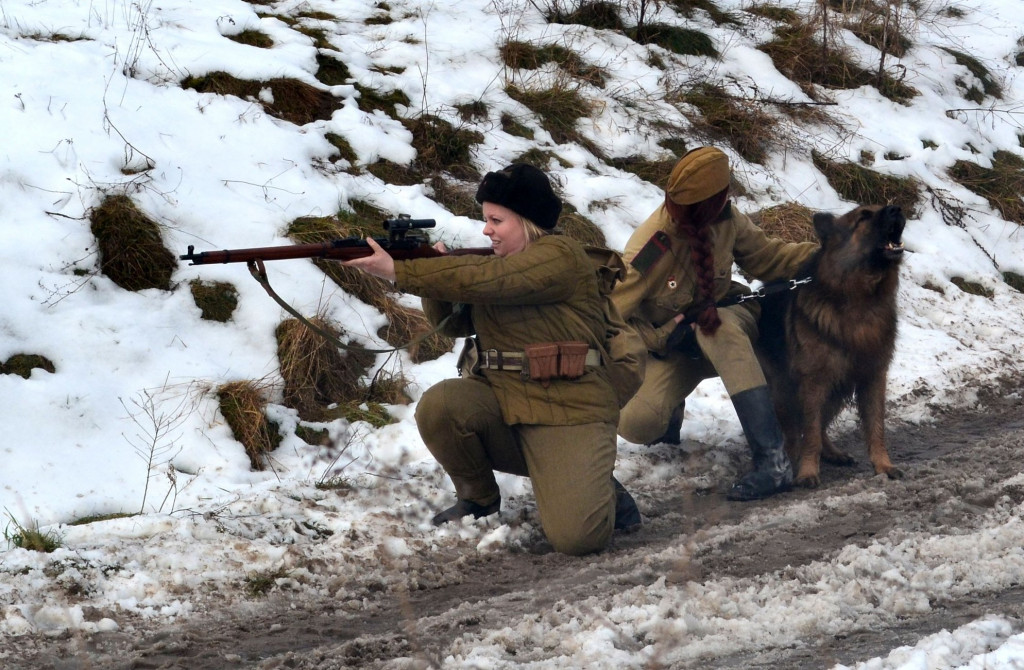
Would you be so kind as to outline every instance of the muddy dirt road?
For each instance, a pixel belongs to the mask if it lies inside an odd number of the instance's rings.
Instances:
[[[743,585],[757,579],[789,579],[805,566],[834,559],[845,548],[934,530],[950,537],[969,532],[992,508],[1021,505],[1024,487],[1007,482],[1024,469],[1024,401],[1012,383],[984,398],[978,411],[950,413],[927,425],[889,425],[891,451],[908,476],[896,483],[872,476],[856,435],[841,435],[836,443],[860,458],[853,468],[824,467],[822,488],[796,491],[754,504],[728,503],[720,493],[679,492],[669,480],[661,489],[636,491],[648,523],[638,532],[616,538],[611,549],[596,557],[573,559],[552,553],[541,540],[530,551],[482,555],[462,551],[440,552],[410,567],[402,587],[382,583],[374,572],[361,584],[347,584],[345,592],[370,604],[351,612],[335,593],[314,598],[274,588],[263,598],[234,602],[170,627],[136,622],[131,631],[46,638],[27,636],[10,639],[3,668],[18,668],[420,668],[456,666],[450,656],[465,659],[473,646],[504,639],[507,668],[518,658],[531,667],[559,667],[555,653],[494,632],[526,620],[549,620],[556,631],[574,616],[600,617],[650,586],[700,585],[712,580]],[[1017,632],[1024,628],[1024,582],[930,598],[927,610],[873,619],[874,624],[844,629],[742,644],[732,653],[655,654],[642,663],[647,667],[754,668],[824,668],[866,660],[940,630],[951,629],[992,612],[1011,619]],[[651,642],[623,633],[614,646],[629,653]],[[683,638],[659,642],[664,650],[688,644]],[[792,522],[798,509],[827,510]]]

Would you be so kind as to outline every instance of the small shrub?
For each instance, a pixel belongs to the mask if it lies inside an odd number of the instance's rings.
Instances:
[[[763,230],[769,237],[778,238],[788,242],[798,242],[817,241],[812,222],[813,213],[809,208],[797,203],[784,203],[759,210],[750,215],[751,220]]]
[[[0,365],[0,374],[15,374],[26,379],[30,377],[33,369],[41,369],[51,374],[55,373],[55,366],[49,359],[44,356],[36,354],[25,354],[22,353],[13,355],[5,362]]]
[[[994,297],[994,291],[986,287],[980,283],[971,281],[959,276],[951,277],[951,282],[966,293],[990,299]]]
[[[966,68],[982,85],[980,92],[975,86],[967,84],[959,79],[955,80],[965,92],[965,98],[980,104],[987,95],[998,99],[1002,97],[1002,89],[989,70],[977,58],[958,50],[942,47],[942,49],[954,57],[956,63]]]
[[[719,54],[710,36],[700,31],[662,23],[648,23],[637,29],[630,29],[626,31],[627,35],[639,43],[644,44],[655,44],[667,50],[680,55],[690,55],[717,58]]]
[[[132,292],[152,288],[170,290],[171,275],[177,267],[177,258],[163,245],[158,224],[143,214],[126,195],[115,195],[106,197],[90,214],[91,231],[98,241],[101,272],[119,286]]]
[[[265,462],[268,454],[278,447],[282,439],[278,425],[265,416],[267,384],[243,380],[224,384],[217,388],[216,392],[221,413],[235,437],[244,447],[254,470],[263,470],[266,466]]]
[[[238,43],[259,48],[270,49],[274,44],[273,40],[266,34],[260,31],[252,29],[246,29],[237,34],[229,35],[224,35],[229,39]]]
[[[830,184],[845,200],[860,204],[892,204],[901,207],[908,218],[915,218],[922,195],[920,184],[912,178],[885,175],[852,162],[838,162],[829,160],[817,152],[812,152],[812,158],[815,166],[823,173]]]
[[[1009,151],[999,150],[994,153],[991,168],[986,168],[974,162],[958,160],[949,171],[950,176],[957,182],[986,200],[1005,219],[1024,226],[1024,202],[1021,198],[1024,193],[1024,159]]]
[[[341,85],[349,83],[351,76],[347,66],[342,61],[322,53],[318,53],[316,57],[317,66],[316,79],[325,85],[330,86]]]
[[[745,160],[761,164],[767,159],[769,150],[780,142],[777,120],[763,111],[763,105],[755,101],[747,101],[728,96],[722,88],[704,82],[682,97],[682,101],[696,107],[701,115],[688,115],[696,130],[712,138],[727,141]]]
[[[190,287],[194,302],[200,308],[202,319],[220,322],[227,322],[231,317],[238,304],[238,293],[234,285],[228,282],[211,282],[196,279],[190,282]]]

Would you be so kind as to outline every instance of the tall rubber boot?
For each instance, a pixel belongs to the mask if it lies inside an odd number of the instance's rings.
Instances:
[[[741,478],[727,493],[727,499],[739,501],[750,501],[764,498],[786,489],[793,483],[792,467],[784,449],[784,438],[776,416],[768,387],[760,386],[739,393],[731,397],[752,455],[753,470]]]
[[[615,515],[614,530],[630,533],[640,528],[642,524],[642,519],[641,514],[633,498],[619,481],[613,475],[612,480],[616,496]]]
[[[658,444],[681,445],[681,429],[684,415],[685,405],[685,400],[672,411],[668,425],[664,434],[655,440],[646,444],[646,446],[653,446]]]

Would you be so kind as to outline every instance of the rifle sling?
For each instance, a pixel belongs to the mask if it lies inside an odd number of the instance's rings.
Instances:
[[[443,319],[432,329],[426,333],[398,347],[382,349],[369,348],[345,343],[328,331],[313,323],[301,314],[279,296],[270,285],[263,261],[259,259],[247,261],[247,266],[251,274],[275,302],[311,330],[339,348],[349,351],[377,354],[384,353],[392,353],[418,344],[441,330],[453,315],[448,315]]]

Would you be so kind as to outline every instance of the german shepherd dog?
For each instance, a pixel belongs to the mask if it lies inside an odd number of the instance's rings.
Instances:
[[[811,277],[811,281],[792,290],[771,294],[762,301],[758,354],[768,378],[797,486],[814,487],[820,485],[820,460],[847,466],[855,462],[849,455],[837,449],[825,433],[830,424],[844,406],[855,398],[874,472],[896,479],[903,475],[891,462],[885,441],[886,376],[894,351],[897,328],[896,298],[905,218],[899,206],[860,206],[837,218],[827,213],[814,214],[813,225],[822,247],[804,265],[797,277]]]

